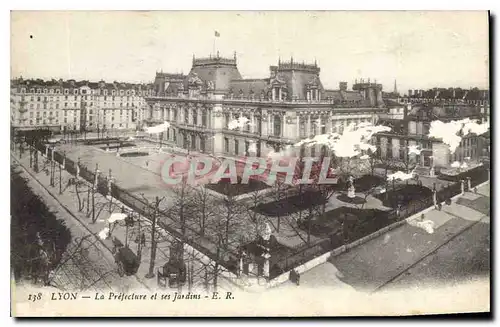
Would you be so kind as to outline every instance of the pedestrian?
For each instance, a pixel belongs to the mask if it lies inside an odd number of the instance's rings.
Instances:
[[[141,245],[144,246],[145,246],[146,242],[146,240],[144,232],[142,232],[141,235]]]
[[[149,164],[149,160],[146,160],[146,166],[147,168]]]

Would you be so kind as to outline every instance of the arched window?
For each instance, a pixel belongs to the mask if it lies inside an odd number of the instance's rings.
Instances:
[[[281,132],[282,120],[281,116],[277,115],[274,116],[273,125],[273,130],[274,136],[281,136]]]

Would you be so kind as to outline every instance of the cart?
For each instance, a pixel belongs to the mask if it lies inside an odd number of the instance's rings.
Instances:
[[[172,288],[176,288],[180,285],[184,285],[186,281],[186,277],[187,269],[186,265],[183,261],[179,260],[169,260],[164,266],[159,268],[157,274],[158,278],[157,282],[160,287],[166,287],[168,281],[168,287]]]

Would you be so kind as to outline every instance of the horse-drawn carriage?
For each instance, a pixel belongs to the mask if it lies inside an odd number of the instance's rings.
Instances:
[[[113,252],[115,260],[118,270],[118,274],[122,277],[125,275],[129,276],[133,275],[137,272],[140,265],[140,259],[128,246],[124,246],[118,238],[113,238]]]

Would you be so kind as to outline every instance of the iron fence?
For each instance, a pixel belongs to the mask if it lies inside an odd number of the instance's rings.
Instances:
[[[279,258],[271,257],[271,264],[270,279],[274,278],[282,273],[293,269],[317,257],[355,240],[345,240],[338,230],[313,244],[306,245],[292,253]],[[237,261],[238,255],[231,251],[227,251],[227,260],[220,260],[214,251],[217,247],[216,243],[201,235],[190,227],[185,227],[198,236],[200,240],[188,239],[179,231],[163,222],[161,218],[176,221],[171,215],[164,211],[160,211],[160,215],[157,224],[172,235],[182,240],[186,240],[188,244],[214,261],[218,261],[223,267],[234,273],[237,273]],[[146,218],[151,219],[151,215],[154,209],[150,204],[113,183],[111,183],[111,195],[118,200]],[[408,205],[386,212],[386,218],[387,224],[383,224],[382,228],[390,224],[407,218],[433,205],[433,196],[410,202]],[[445,201],[462,192],[461,180],[456,182],[437,191],[437,202]],[[488,180],[488,169],[484,167],[477,167],[465,176],[471,178],[471,188]],[[104,195],[108,195],[108,181],[106,176],[98,176],[97,191]],[[95,179],[95,174],[84,166],[80,164],[80,177],[93,184]],[[77,163],[66,157],[66,171],[75,176]],[[34,147],[45,154],[45,145],[40,142],[35,142]],[[62,163],[64,157],[55,150],[54,155],[54,161]],[[49,147],[48,152],[48,158],[51,158],[53,149]],[[361,224],[357,227],[361,229],[368,228]],[[467,181],[465,181],[465,189],[467,189]],[[368,229],[367,232],[375,232]]]

